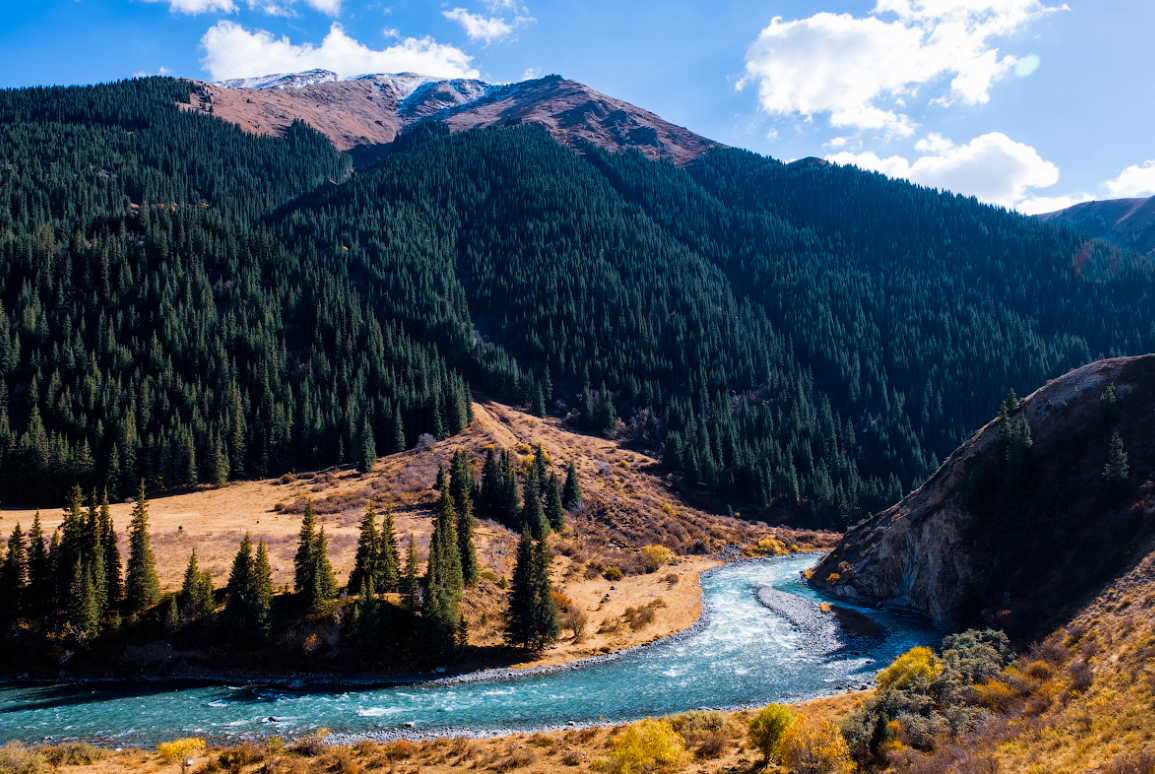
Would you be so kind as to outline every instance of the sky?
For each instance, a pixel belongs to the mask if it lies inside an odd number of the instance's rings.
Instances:
[[[0,5],[0,87],[91,83],[158,74],[213,80],[324,68],[344,76],[407,71],[504,83],[556,73],[654,112],[713,140],[785,160],[814,156],[858,166],[1031,213],[1058,209],[1080,201],[1155,195],[1155,90],[1146,68],[1155,8],[1151,0],[765,0],[567,0],[193,0],[5,0]]]

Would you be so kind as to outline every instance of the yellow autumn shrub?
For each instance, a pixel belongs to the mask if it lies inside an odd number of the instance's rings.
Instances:
[[[608,770],[612,774],[639,774],[656,771],[663,767],[680,763],[686,756],[684,739],[668,722],[652,718],[647,718],[631,725],[613,741],[613,751],[610,756]]]
[[[784,733],[780,747],[781,763],[795,774],[853,774],[857,768],[853,761],[846,741],[838,727],[829,721],[817,721],[801,715]]]
[[[920,646],[914,648],[898,657],[892,664],[878,674],[877,683],[879,691],[905,688],[919,678],[925,678],[928,683],[941,673],[944,667],[941,661],[929,648]]]

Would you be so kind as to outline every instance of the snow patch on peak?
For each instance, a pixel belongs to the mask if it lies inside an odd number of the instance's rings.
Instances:
[[[398,74],[369,74],[352,77],[348,80],[366,80],[374,82],[379,88],[391,90],[398,101],[403,101],[424,85],[431,83],[443,82],[440,78],[413,73],[400,73]]]
[[[305,72],[289,74],[275,74],[246,78],[242,78],[220,81],[216,85],[230,89],[298,89],[314,85],[339,81],[338,75],[334,72],[320,69],[316,69]]]

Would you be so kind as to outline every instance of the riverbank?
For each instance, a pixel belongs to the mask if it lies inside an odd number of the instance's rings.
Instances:
[[[222,771],[232,774],[303,774],[318,772],[414,774],[449,774],[464,770],[542,774],[560,771],[585,772],[599,770],[599,761],[612,753],[614,740],[624,732],[627,725],[611,725],[479,738],[460,737],[378,742],[364,740],[351,744],[330,744],[331,738],[319,735],[287,745],[276,739],[208,749],[193,753],[191,771],[207,773]],[[745,733],[753,710],[727,712],[708,711],[684,713],[666,718],[684,739],[687,750],[684,760],[665,769],[666,774],[716,774],[724,771],[733,774],[763,770],[758,753],[751,748]],[[52,758],[74,761],[55,768],[62,774],[179,774],[180,763],[167,760],[154,749],[136,748],[110,752],[78,745],[64,745],[39,752],[34,748],[0,750],[0,771],[6,756],[45,761],[44,767],[26,766],[21,774],[42,774],[52,770],[46,763]],[[859,691],[791,705],[798,712],[818,721],[837,721],[857,709],[871,694]]]

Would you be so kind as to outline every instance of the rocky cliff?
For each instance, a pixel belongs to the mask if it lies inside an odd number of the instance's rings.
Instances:
[[[964,443],[923,486],[892,507],[855,526],[815,570],[811,582],[833,595],[851,600],[904,607],[930,615],[945,626],[992,625],[1020,636],[1033,636],[1063,616],[1145,554],[1155,529],[1155,486],[1150,481],[1155,451],[1155,356],[1098,361],[1052,381],[1022,401],[1008,403],[1005,411]],[[1111,479],[1104,474],[1115,432],[1120,435],[1127,460],[1126,476]]]

